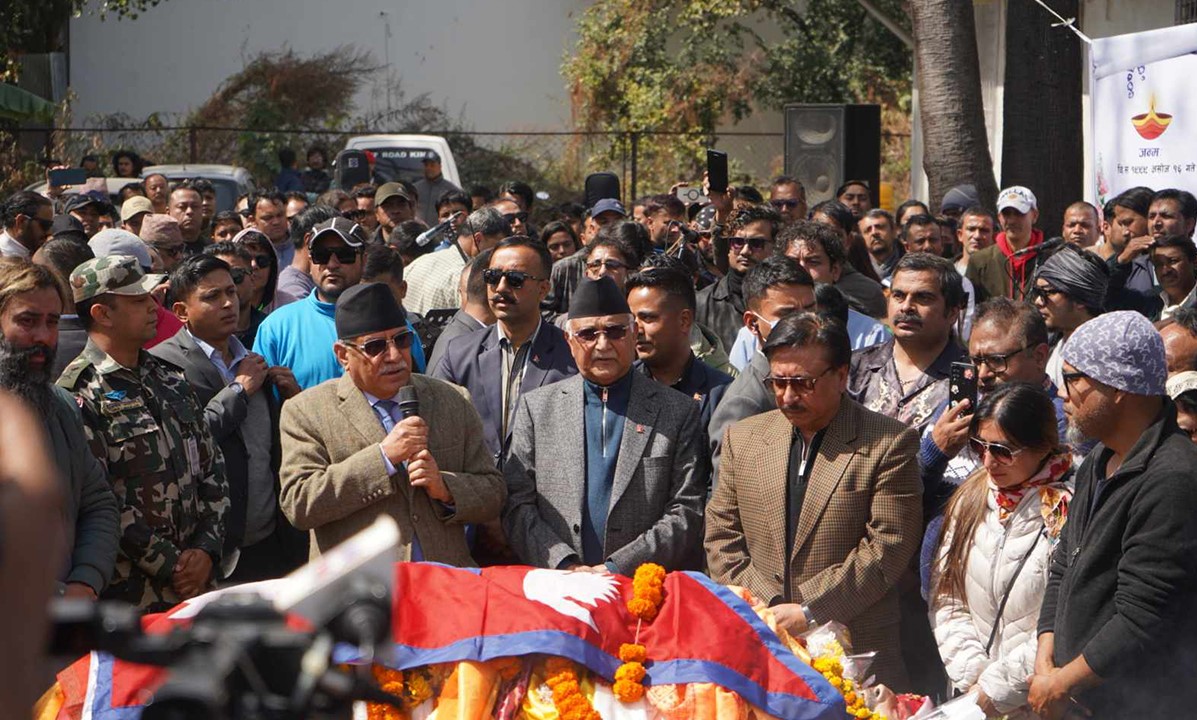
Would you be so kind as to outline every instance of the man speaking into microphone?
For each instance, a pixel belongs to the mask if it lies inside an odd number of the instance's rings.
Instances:
[[[400,527],[403,560],[429,560],[459,566],[474,566],[466,541],[464,525],[497,519],[505,499],[505,485],[484,443],[481,421],[464,390],[442,381],[412,373],[411,335],[404,313],[387,285],[374,282],[349,289],[336,301],[334,354],[346,373],[307,390],[284,404],[280,425],[282,454],[280,506],[294,527],[311,531],[311,557],[317,556],[370,525],[379,514],[391,515]]]

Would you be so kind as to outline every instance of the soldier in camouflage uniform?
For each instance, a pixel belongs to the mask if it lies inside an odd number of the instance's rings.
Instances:
[[[65,369],[57,384],[74,394],[80,406],[91,451],[106,468],[121,507],[119,552],[114,579],[102,597],[126,601],[149,611],[160,611],[207,590],[221,558],[228,491],[222,458],[206,426],[203,411],[178,368],[141,350],[143,344],[156,334],[155,303],[148,293],[164,279],[162,275],[146,275],[133,257],[116,255],[84,262],[69,278],[77,311],[90,337],[81,355]]]

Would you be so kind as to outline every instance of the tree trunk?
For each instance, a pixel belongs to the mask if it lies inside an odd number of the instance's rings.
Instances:
[[[1032,0],[1008,0],[1003,114],[1004,122],[1001,177],[1003,186],[1024,185],[1036,194],[1039,210],[1039,225],[1050,236],[1059,234],[1065,207],[1083,197],[1082,41],[1066,28],[1052,28],[1055,18]],[[1065,18],[1078,17],[1078,0],[1045,0],[1053,9]]]
[[[954,185],[970,183],[976,185],[981,203],[986,207],[994,207],[997,192],[984,118],[973,4],[962,0],[909,0],[910,12],[915,43],[915,53],[924,145],[924,168],[928,176],[931,206],[937,209],[944,194]]]

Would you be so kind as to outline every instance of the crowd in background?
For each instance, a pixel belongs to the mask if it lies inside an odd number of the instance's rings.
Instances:
[[[970,691],[990,717],[1154,717],[1193,706],[1197,644],[1190,609],[1197,597],[1197,409],[1197,199],[1186,190],[1130,188],[1100,208],[1078,199],[1060,218],[1041,217],[1032,188],[1004,188],[995,207],[982,207],[972,186],[953,187],[936,210],[911,199],[892,212],[873,207],[876,189],[852,180],[811,208],[797,178],[713,190],[704,179],[702,203],[683,203],[676,188],[623,203],[615,190],[547,209],[523,181],[463,190],[445,180],[435,154],[424,162],[424,177],[331,189],[323,150],[313,148],[302,172],[288,149],[274,189],[239,197],[233,210],[218,212],[211,182],[147,176],[111,198],[102,192],[18,192],[3,202],[0,226],[0,386],[26,401],[40,419],[64,495],[65,550],[51,558],[64,595],[117,600],[157,612],[216,587],[282,576],[388,513],[400,523],[403,558],[464,566],[506,563],[630,575],[646,561],[747,588],[789,633],[834,620],[849,627],[856,652],[876,651],[873,672],[888,687],[944,697]],[[117,176],[137,177],[137,157],[119,153],[111,160]]]

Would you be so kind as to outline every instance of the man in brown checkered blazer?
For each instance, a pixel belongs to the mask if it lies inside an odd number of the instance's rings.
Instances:
[[[921,490],[917,460],[918,434],[897,421],[865,409],[845,395],[851,352],[847,331],[835,321],[806,312],[782,318],[764,345],[779,409],[736,422],[725,433],[718,481],[706,511],[705,547],[711,576],[720,583],[743,586],[771,606],[780,626],[795,634],[814,624],[837,620],[849,627],[853,652],[878,652],[872,669],[880,682],[902,691],[908,676],[900,658],[898,582],[920,544],[922,525]]]

